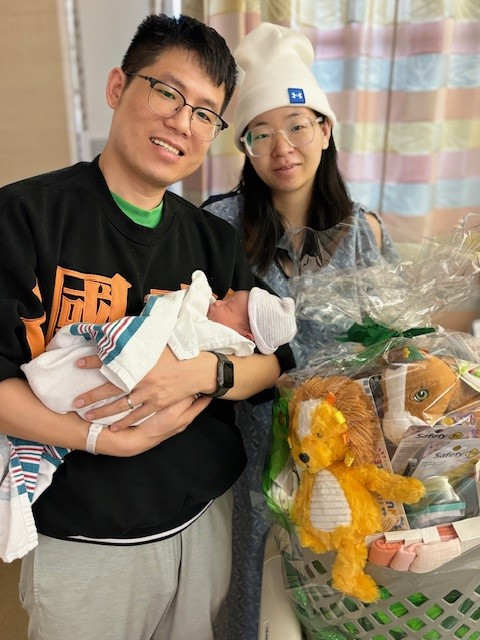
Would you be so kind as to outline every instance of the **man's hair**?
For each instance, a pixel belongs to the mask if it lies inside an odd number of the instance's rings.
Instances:
[[[139,73],[143,68],[153,64],[162,53],[173,48],[180,48],[193,52],[197,55],[203,70],[209,79],[219,88],[223,83],[225,87],[225,98],[222,106],[221,113],[226,109],[235,88],[236,78],[236,63],[224,39],[217,31],[192,17],[184,15],[177,17],[170,17],[164,14],[148,15],[138,27],[136,32],[124,56],[122,63],[122,70],[126,73]],[[127,76],[127,83],[131,78]]]

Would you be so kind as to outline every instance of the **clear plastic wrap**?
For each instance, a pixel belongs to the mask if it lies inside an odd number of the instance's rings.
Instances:
[[[297,228],[290,231],[291,242],[296,248],[295,257],[290,285],[296,301],[298,316],[323,321],[323,312],[326,305],[335,308],[352,321],[360,323],[365,315],[393,330],[403,331],[411,327],[424,326],[431,323],[433,315],[455,305],[469,297],[476,284],[476,276],[480,269],[480,214],[470,214],[450,233],[423,240],[417,244],[400,240],[396,245],[398,259],[390,262],[381,261],[360,269],[355,264],[348,268],[338,268],[332,257],[339,242],[333,244],[332,233],[338,236],[339,230],[319,232],[306,228]],[[310,258],[304,254],[305,250],[315,250],[324,255],[326,244],[329,248],[324,261]]]
[[[341,242],[334,243],[333,238],[339,235],[339,226],[333,231],[317,232],[307,228],[291,229],[290,236],[292,245],[296,247],[292,274],[290,281],[291,294],[296,302],[296,312],[299,322],[308,321],[320,324],[325,335],[339,337],[339,331],[349,329],[358,324],[358,330],[365,329],[365,340],[377,343],[388,337],[414,329],[423,329],[432,325],[436,315],[457,307],[459,303],[478,295],[478,273],[480,269],[480,214],[469,214],[452,232],[416,243],[403,239],[396,242],[397,259],[386,260],[373,256],[369,250],[361,261],[372,266],[360,267],[355,264],[346,267],[334,259],[336,246],[342,251]],[[318,346],[318,352],[311,351],[309,366],[315,366],[342,352],[342,346],[335,339]],[[314,250],[325,256],[325,261],[311,258],[303,252]],[[340,236],[348,234],[348,224],[340,225]]]
[[[338,338],[313,350],[307,366],[293,370],[279,380],[274,408],[272,449],[264,473],[264,493],[268,507],[276,520],[277,540],[283,556],[286,585],[308,638],[323,638],[322,631],[331,625],[346,637],[371,637],[361,625],[347,624],[349,601],[356,610],[377,599],[369,590],[365,598],[354,598],[349,588],[358,558],[357,551],[350,556],[346,588],[336,558],[339,536],[351,536],[358,551],[363,544],[370,550],[379,542],[402,544],[415,539],[420,556],[421,546],[441,541],[441,526],[452,526],[462,553],[480,543],[478,484],[480,449],[480,340],[469,334],[448,331],[434,323],[435,315],[454,307],[477,291],[480,266],[480,216],[471,214],[449,234],[425,240],[419,247],[399,247],[399,260],[359,268],[335,269],[333,237],[306,229],[292,230],[291,237],[297,253],[290,285],[300,319],[329,324]],[[380,521],[368,511],[369,495],[358,500],[364,488],[352,480],[356,472],[379,505]],[[402,480],[420,479],[426,491],[420,499],[408,500],[408,482],[402,485]],[[392,597],[385,575],[396,570],[390,568],[381,575],[378,598]],[[305,247],[326,247],[325,260],[310,259]],[[324,453],[333,449],[341,471],[332,477],[332,457]],[[424,562],[425,574],[449,562],[449,556],[435,566]],[[308,475],[324,474],[318,485]],[[372,565],[366,562],[366,579],[370,578]],[[368,405],[368,418],[363,417],[363,404]],[[372,465],[383,473],[380,481]],[[337,426],[346,423],[345,435]],[[306,521],[300,515],[309,508]],[[301,486],[309,483],[308,495]],[[357,388],[362,407],[356,402]]]

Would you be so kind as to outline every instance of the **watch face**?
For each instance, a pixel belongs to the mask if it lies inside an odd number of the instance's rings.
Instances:
[[[229,361],[223,361],[223,380],[220,385],[225,388],[232,388],[234,383],[233,368],[233,363]]]
[[[234,384],[234,365],[225,355],[212,351],[212,353],[218,358],[217,369],[217,388],[215,392],[209,395],[216,398],[223,396]]]

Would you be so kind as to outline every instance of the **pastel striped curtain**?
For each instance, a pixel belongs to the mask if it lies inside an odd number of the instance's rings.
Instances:
[[[480,0],[285,0],[273,1],[218,0],[207,2],[182,1],[182,11],[205,21],[222,33],[231,48],[235,48],[242,36],[263,20],[293,27],[306,34],[312,42],[316,53],[313,71],[328,95],[339,121],[335,133],[340,165],[353,197],[381,214],[389,224],[422,235],[433,235],[447,230],[470,211],[480,212]],[[236,185],[243,159],[233,145],[232,131],[228,130],[213,143],[206,166],[185,184],[185,194],[197,203],[212,193],[225,192]],[[227,122],[233,111],[233,104],[226,113]]]

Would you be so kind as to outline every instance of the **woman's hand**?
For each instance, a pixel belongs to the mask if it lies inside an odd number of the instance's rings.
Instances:
[[[178,361],[168,346],[163,352],[156,364],[129,394],[117,397],[124,392],[112,383],[107,383],[89,391],[75,399],[74,406],[80,408],[111,398],[118,398],[113,401],[90,410],[84,416],[88,421],[96,422],[103,418],[127,411],[131,408],[130,404],[135,407],[129,414],[111,426],[111,430],[119,430],[133,425],[157,412],[161,411],[187,398],[190,404],[197,393],[212,393],[216,387],[216,355],[204,351],[194,359]],[[79,361],[78,365],[87,368],[98,368],[102,365],[98,357],[92,356]]]
[[[165,440],[184,431],[188,426],[211,402],[211,397],[203,397],[198,398],[188,397],[170,405],[164,409],[156,412],[137,426],[126,428],[117,433],[111,433],[111,428],[105,427],[99,435],[96,447],[96,453],[119,456],[130,456],[139,454],[156,446]]]

